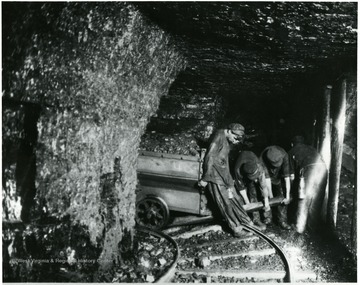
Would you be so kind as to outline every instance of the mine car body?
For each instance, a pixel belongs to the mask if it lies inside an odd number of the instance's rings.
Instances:
[[[197,185],[202,172],[202,161],[203,155],[192,156],[140,151],[138,159],[138,170],[139,190],[137,194],[136,217],[137,223],[142,225],[157,228],[162,228],[168,223],[170,216],[170,211],[176,211],[203,216],[212,215],[207,205],[207,200],[205,195],[201,189]]]
[[[211,212],[208,206],[208,201],[204,189],[198,188],[198,182],[202,175],[202,164],[205,153],[205,148],[197,156],[181,155],[144,151],[140,151],[138,158],[138,168],[137,173],[139,182],[138,186],[136,202],[136,221],[139,225],[157,229],[161,229],[169,223],[171,211],[181,212],[200,216],[211,216]],[[245,210],[249,212],[262,208],[262,202],[244,205]],[[274,206],[280,203],[282,199],[274,198],[270,200],[270,205]]]

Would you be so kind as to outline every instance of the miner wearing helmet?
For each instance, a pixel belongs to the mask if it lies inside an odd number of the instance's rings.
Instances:
[[[326,189],[328,172],[327,167],[322,157],[315,148],[305,143],[304,137],[300,136],[295,136],[292,140],[292,149],[288,152],[291,165],[294,170],[295,177],[293,185],[294,190],[292,206],[295,206],[296,210],[295,223],[295,228],[298,233],[303,233],[307,226],[311,230],[316,230],[324,221],[322,220],[321,213]]]
[[[212,138],[204,159],[203,166],[203,174],[198,186],[207,187],[219,211],[225,220],[235,236],[240,236],[244,234],[242,224],[253,224],[250,218],[247,214],[241,203],[241,198],[234,190],[234,181],[230,173],[229,160],[229,155],[231,144],[237,144],[243,140],[245,128],[241,124],[233,123],[226,128],[217,130]]]
[[[237,189],[240,193],[244,200],[245,204],[253,203],[254,202],[258,202],[259,199],[263,201],[264,205],[264,217],[270,216],[269,196],[266,182],[265,171],[265,167],[256,155],[256,154],[250,151],[241,151],[238,157],[236,162],[234,171],[235,179],[235,184]],[[252,213],[253,219],[253,223],[258,226],[262,230],[266,230],[266,225],[261,222],[259,210]]]
[[[277,216],[279,225],[283,228],[288,230],[292,228],[290,226],[287,222],[287,206],[290,202],[291,173],[289,156],[285,150],[278,146],[274,145],[268,147],[263,150],[260,156],[260,160],[262,161],[266,168],[266,182],[268,186],[269,192],[269,197],[272,198],[274,192],[274,196],[283,198],[282,202],[277,208]],[[271,221],[271,217],[266,217],[265,222],[268,225]],[[284,195],[284,185],[285,187],[285,198]]]

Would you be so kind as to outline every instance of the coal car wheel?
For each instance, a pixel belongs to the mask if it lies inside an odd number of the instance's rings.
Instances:
[[[164,200],[158,197],[147,197],[137,202],[136,207],[136,221],[138,225],[154,229],[160,229],[167,225],[169,221],[169,211],[168,207],[164,201]]]

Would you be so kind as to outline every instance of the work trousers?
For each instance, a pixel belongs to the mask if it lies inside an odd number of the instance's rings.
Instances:
[[[276,207],[276,211],[278,222],[281,223],[286,222],[287,224],[287,212],[288,206],[283,204],[281,204]],[[272,189],[273,195],[274,197],[278,197],[285,198],[284,191],[283,193],[283,188],[281,183],[277,184],[272,184]]]
[[[252,182],[248,185],[248,189],[247,193],[249,198],[250,203],[258,202],[258,201],[263,199],[264,197],[264,196],[263,192],[258,189],[257,185],[253,182]],[[252,211],[253,221],[253,222],[260,221],[260,215],[259,211],[254,211],[253,213]]]
[[[233,190],[233,198],[229,200],[228,191],[225,186],[216,184],[211,182],[208,183],[208,188],[212,197],[220,212],[222,216],[225,220],[230,229],[234,232],[239,232],[242,228],[241,224],[253,224],[250,218],[243,207],[240,202],[240,196]]]

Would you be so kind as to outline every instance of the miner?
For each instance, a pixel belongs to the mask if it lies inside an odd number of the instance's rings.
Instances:
[[[241,151],[238,156],[236,162],[234,171],[235,179],[235,185],[237,189],[240,193],[244,200],[245,204],[253,203],[254,202],[258,202],[258,197],[263,200],[264,206],[264,216],[266,217],[270,216],[269,196],[266,182],[265,171],[265,167],[258,157],[253,152],[249,151]],[[266,230],[266,225],[261,222],[259,210],[252,213],[253,219],[253,223],[257,226],[262,230]]]
[[[277,208],[277,216],[279,225],[284,229],[290,230],[291,228],[287,221],[287,206],[290,202],[291,173],[289,157],[286,151],[282,148],[278,146],[273,145],[268,147],[263,150],[260,156],[260,159],[266,167],[266,183],[268,187],[269,197],[272,198],[273,196],[283,198],[281,204]],[[272,217],[267,215],[265,218],[265,224],[271,223]],[[285,198],[284,195],[284,185],[285,187]],[[271,211],[267,212],[271,214]]]
[[[253,225],[252,221],[241,204],[240,197],[236,192],[234,188],[234,181],[230,173],[229,162],[229,154],[231,144],[237,144],[243,139],[245,128],[240,124],[234,123],[229,125],[226,129],[220,129],[216,131],[212,138],[204,159],[203,168],[203,173],[202,178],[199,182],[199,186],[206,187],[206,186],[225,221],[235,236],[241,236],[246,234],[243,230],[242,223],[246,224]]]
[[[326,165],[320,154],[311,146],[305,144],[303,136],[297,136],[293,138],[291,145],[293,146],[288,153],[290,158],[290,162],[295,174],[293,187],[296,191],[293,196],[294,200],[293,204],[297,206],[295,218],[295,228],[298,233],[303,233],[307,225],[310,230],[315,230],[321,222],[321,211],[325,193],[328,173]]]

